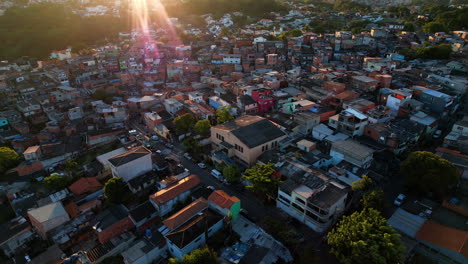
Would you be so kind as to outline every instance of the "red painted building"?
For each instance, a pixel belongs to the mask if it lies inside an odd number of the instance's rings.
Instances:
[[[270,90],[262,89],[258,89],[260,90],[256,90],[252,91],[252,95],[251,97],[257,102],[258,106],[258,113],[264,113],[270,111],[274,106],[274,99],[271,95],[271,91]]]

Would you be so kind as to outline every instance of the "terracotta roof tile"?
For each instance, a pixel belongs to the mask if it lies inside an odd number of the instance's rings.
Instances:
[[[102,184],[94,177],[83,177],[74,182],[74,183],[67,188],[77,196],[79,196],[87,192],[92,192],[102,188]]]
[[[161,190],[150,196],[150,198],[154,200],[156,203],[160,205],[165,203],[173,199],[188,190],[193,188],[199,184],[201,183],[201,181],[199,177],[195,175],[191,175],[187,177],[182,179],[175,184],[167,188]]]
[[[41,162],[34,162],[34,163],[24,166],[19,167],[16,169],[19,176],[29,175],[35,172],[39,171],[43,169],[43,166]]]
[[[198,199],[182,209],[181,210],[164,221],[163,220],[163,224],[172,230],[173,230],[189,220],[198,213],[208,207],[208,202],[204,198],[200,198]]]
[[[237,197],[229,195],[222,190],[217,190],[213,192],[208,198],[209,201],[214,203],[220,207],[230,209],[233,204],[240,201]]]
[[[441,225],[433,221],[427,220],[423,225],[416,235],[416,238],[430,243],[456,252],[461,254],[466,257],[468,257],[468,232],[456,229]]]

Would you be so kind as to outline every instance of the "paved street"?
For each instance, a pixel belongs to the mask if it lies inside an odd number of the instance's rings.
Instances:
[[[167,149],[161,140],[158,141],[153,143],[153,147],[164,152],[169,152],[168,157],[172,157],[178,159],[185,168],[189,169],[191,173],[199,176],[203,183],[207,186],[212,186],[216,189],[220,189],[231,195],[238,197],[241,201],[242,208],[248,211],[249,216],[257,220],[257,224],[264,228],[261,221],[264,217],[268,216],[283,222],[296,232],[301,235],[304,239],[303,245],[311,243],[315,246],[316,254],[319,256],[323,263],[337,263],[336,259],[328,254],[329,250],[327,245],[322,241],[323,235],[316,232],[304,225],[294,226],[288,223],[288,215],[273,205],[266,205],[253,193],[247,190],[239,191],[235,189],[230,185],[224,184],[210,175],[211,168],[209,167],[205,169],[200,168],[194,161],[186,159],[183,155],[184,153],[180,144],[174,143],[174,149]],[[142,136],[151,136],[141,124],[136,119],[130,122],[131,128],[136,130]]]

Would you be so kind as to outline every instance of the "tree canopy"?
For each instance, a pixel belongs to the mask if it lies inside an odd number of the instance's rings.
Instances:
[[[180,134],[184,134],[190,132],[193,128],[195,124],[196,120],[196,119],[192,114],[188,113],[181,116],[175,118],[173,122],[175,126],[178,133]]]
[[[205,136],[209,135],[210,131],[211,125],[210,121],[206,119],[202,120],[198,120],[195,125],[194,128],[195,133],[199,134],[197,135]]]
[[[192,137],[187,137],[182,142],[184,146],[186,151],[192,154],[197,154],[201,152],[202,151],[202,147],[196,139]]]
[[[364,208],[372,208],[381,212],[383,212],[387,206],[384,195],[383,191],[379,189],[374,189],[365,193],[362,197],[360,201],[361,207]]]
[[[66,176],[62,176],[57,173],[53,173],[47,177],[44,178],[44,182],[50,190],[57,191],[59,191],[67,187],[70,183],[70,178]]]
[[[372,179],[366,175],[362,175],[362,178],[359,180],[352,183],[352,190],[356,191],[365,192],[369,190],[372,187],[373,183]]]
[[[226,180],[231,183],[238,182],[240,179],[240,174],[239,169],[236,164],[231,164],[233,165],[225,166],[223,169],[222,173]]]
[[[68,175],[69,176],[71,177],[73,173],[74,170],[78,167],[78,163],[76,161],[72,160],[68,160],[64,163],[64,167]]]
[[[448,32],[448,29],[446,25],[438,22],[430,22],[426,24],[422,28],[424,32],[434,33],[439,32]]]
[[[93,93],[92,98],[96,100],[101,100],[105,103],[108,104],[112,104],[114,95],[103,90],[97,90]]]
[[[189,254],[184,255],[182,258],[184,264],[215,264],[219,263],[219,261],[217,255],[215,251],[207,247],[197,249],[193,251]]]
[[[170,5],[166,5],[167,12],[173,16],[184,16],[194,14],[200,15],[210,13],[214,14],[216,17],[226,13],[230,13],[238,11],[243,13],[249,16],[262,17],[271,12],[285,12],[288,8],[282,1],[274,0],[238,0],[234,1],[226,0],[190,0],[186,1],[175,1]]]
[[[49,3],[37,3],[22,7],[18,6],[7,9],[4,15],[0,16],[0,47],[0,58],[7,59],[12,59],[24,56],[40,58],[48,58],[51,51],[64,49],[77,43],[82,43],[85,45],[91,45],[110,39],[118,37],[118,32],[125,31],[130,28],[130,24],[125,16],[120,18],[108,15],[98,16],[83,17],[73,13],[70,7],[63,4]]]
[[[412,188],[422,193],[427,193],[432,192],[437,195],[440,196],[444,194],[449,186],[457,182],[459,178],[459,174],[457,173],[457,169],[453,164],[433,153],[424,151],[417,151],[410,154],[406,160],[402,162],[400,166],[401,170],[406,176],[406,183]]]
[[[254,191],[259,193],[268,195],[275,196],[277,192],[278,186],[280,183],[280,179],[272,176],[275,172],[273,163],[266,164],[257,164],[253,167],[245,171],[243,178],[252,183],[252,185],[245,186],[246,188]]]
[[[400,51],[399,53],[403,55],[408,59],[410,60],[419,58],[424,59],[449,59],[452,52],[452,48],[450,45],[446,44],[442,44],[438,45],[429,47],[418,47],[410,49],[405,49]]]
[[[20,161],[20,157],[17,152],[12,149],[8,147],[0,147],[0,174],[4,173],[8,170],[16,166],[17,166]]]
[[[332,248],[331,253],[335,255],[341,263],[348,264],[368,263],[381,264],[401,263],[404,251],[404,247],[401,242],[398,234],[391,226],[387,225],[386,220],[377,210],[371,209],[365,209],[359,212],[356,212],[349,216],[344,216],[343,218],[332,231],[328,233],[328,243]]]
[[[231,112],[230,111],[230,107],[229,107],[221,106],[223,107],[219,107],[216,111],[216,115],[218,124],[220,124],[233,120],[234,118]]]
[[[127,197],[129,193],[128,187],[126,182],[120,177],[113,177],[106,182],[104,188],[104,194],[105,196],[110,202],[118,204],[123,202]]]

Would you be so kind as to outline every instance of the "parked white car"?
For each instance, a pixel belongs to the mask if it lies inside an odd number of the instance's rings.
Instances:
[[[206,164],[202,162],[197,164],[200,168],[205,169],[207,168]]]
[[[396,198],[394,202],[394,205],[399,206],[401,206],[404,201],[406,197],[404,194],[399,194]]]

